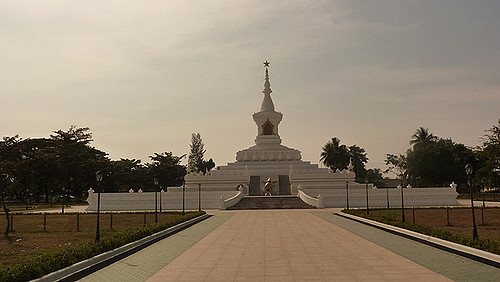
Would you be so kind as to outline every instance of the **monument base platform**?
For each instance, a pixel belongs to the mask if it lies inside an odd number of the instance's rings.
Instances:
[[[315,209],[316,207],[309,205],[302,201],[298,196],[292,195],[285,196],[279,195],[281,196],[246,196],[233,206],[226,209],[229,210],[238,210],[261,209]]]

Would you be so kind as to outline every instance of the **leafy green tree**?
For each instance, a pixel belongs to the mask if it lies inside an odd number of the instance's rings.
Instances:
[[[80,196],[84,194],[88,188],[92,186],[95,182],[95,173],[97,170],[106,171],[105,167],[109,166],[109,159],[107,159],[107,153],[91,147],[89,143],[93,141],[88,127],[78,128],[72,124],[68,131],[59,130],[55,131],[50,137],[55,142],[53,147],[60,163],[59,164],[58,190],[63,196],[67,194]],[[103,186],[106,187],[109,181],[109,177],[103,178]]]
[[[193,133],[191,138],[190,151],[188,158],[188,171],[191,172],[198,172],[198,173],[203,171],[204,157],[204,155],[206,151],[204,147],[200,133]]]
[[[485,132],[487,132],[482,138],[482,145],[478,149],[478,157],[480,161],[480,165],[477,170],[476,177],[483,180],[485,184],[491,187],[494,183],[496,187],[500,187],[499,181],[500,167],[500,118],[497,124],[492,126],[493,127]]]
[[[366,173],[365,164],[367,163],[368,159],[366,155],[365,149],[362,148],[356,145],[348,146],[349,156],[353,166],[353,169],[356,175],[356,181],[361,182],[363,182],[366,178]]]
[[[420,127],[416,130],[416,133],[412,135],[412,139],[410,141],[410,145],[418,144],[424,142],[432,141],[436,141],[437,139],[438,138],[431,133],[430,133],[428,128]]]
[[[3,137],[3,139],[0,143],[0,195],[2,203],[3,210],[5,214],[6,218],[6,231],[3,233],[8,236],[10,229],[10,216],[9,214],[10,210],[7,206],[6,202],[6,198],[9,191],[10,185],[14,180],[15,174],[19,166],[21,158],[21,154],[19,150],[19,145],[22,139],[17,135],[11,137]]]
[[[453,182],[459,184],[458,190],[464,189],[467,178],[464,168],[467,163],[471,163],[477,165],[475,154],[471,149],[462,144],[456,143],[449,139],[441,139],[436,137],[425,128],[420,127],[412,137],[410,143],[414,146],[407,150],[406,154],[397,156],[388,154],[386,160],[386,164],[390,167],[385,171],[395,173],[413,186],[446,186]]]
[[[474,156],[473,152],[462,144],[456,144],[450,139],[440,139],[435,141],[416,144],[413,149],[407,152],[408,173],[412,181],[415,186],[448,186],[452,181],[459,182],[464,182],[466,178],[464,167]]]
[[[373,183],[375,186],[379,187],[383,187],[384,185],[382,181],[383,179],[383,174],[382,170],[378,168],[373,168],[375,169],[368,169],[366,172],[366,179],[369,183]]]
[[[368,159],[366,155],[365,149],[362,148],[356,145],[352,145],[348,147],[345,145],[340,143],[340,139],[335,137],[330,141],[328,141],[322,149],[320,160],[324,165],[329,167],[336,172],[337,169],[342,170],[347,168],[350,162],[352,162],[354,172],[355,172],[357,181],[364,181],[366,177],[366,173],[365,164],[367,163]]]
[[[330,141],[328,141],[322,149],[320,160],[324,165],[332,169],[333,171],[346,169],[349,164],[350,158],[349,149],[346,145],[340,144],[340,139],[335,137]]]
[[[215,167],[215,163],[212,158],[207,161],[203,161],[201,171],[203,174],[204,175],[208,172]]]
[[[179,157],[174,155],[170,152],[166,152],[160,154],[156,153],[152,156],[150,156],[152,162],[148,165],[149,173],[149,177],[148,181],[151,183],[150,187],[152,187],[152,183],[154,178],[158,178],[159,182],[163,187],[174,186],[181,186],[184,182],[184,177],[187,172],[185,166],[180,164],[181,160],[186,156],[184,155]]]
[[[402,180],[406,178],[407,174],[407,160],[406,155],[399,154],[401,155],[386,154],[386,157],[385,164],[389,167],[383,172],[388,173],[393,173],[397,175]]]
[[[198,133],[193,133],[192,136],[190,147],[191,148],[190,153],[188,157],[188,171],[191,172],[201,173],[205,174],[215,167],[215,163],[212,158],[205,162],[204,156],[205,152],[204,145],[202,141],[201,135]]]
[[[12,211],[7,207],[6,202],[6,197],[8,189],[10,184],[13,180],[9,174],[5,173],[1,173],[0,176],[0,194],[2,203],[2,207],[5,215],[6,217],[6,229],[4,233],[7,237],[8,236],[10,229],[11,224],[10,220],[10,216],[9,212]]]
[[[120,160],[110,161],[109,166],[109,171],[112,172],[110,176],[109,185],[105,191],[112,192],[110,191],[119,192],[125,192],[132,188],[145,190],[145,186],[144,184],[145,180],[149,178],[147,170],[145,166],[141,164],[141,160],[137,159],[127,159],[121,158]]]
[[[17,168],[21,159],[21,153],[19,149],[19,143],[23,140],[17,135],[11,137],[3,137],[3,139],[0,143],[0,173],[5,173],[10,175],[14,175]]]

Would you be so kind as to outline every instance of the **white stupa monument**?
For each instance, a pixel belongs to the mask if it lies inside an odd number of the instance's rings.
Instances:
[[[454,183],[447,187],[414,188],[410,187],[394,189],[379,188],[367,183],[356,183],[352,165],[341,171],[333,171],[329,168],[320,168],[315,164],[302,160],[300,151],[283,145],[277,129],[283,117],[282,113],[276,111],[272,100],[269,76],[269,62],[265,61],[264,97],[259,111],[253,114],[253,119],[257,126],[257,134],[254,146],[237,152],[235,161],[210,172],[205,175],[192,173],[185,176],[186,185],[182,187],[168,187],[166,191],[160,191],[159,205],[154,205],[158,201],[155,192],[136,192],[132,189],[127,193],[101,193],[101,210],[153,210],[158,206],[166,210],[229,208],[236,207],[242,202],[257,201],[268,203],[276,203],[277,208],[286,208],[280,205],[282,198],[295,201],[297,196],[304,203],[316,208],[333,207],[363,207],[369,204],[371,207],[401,206],[403,197],[405,205],[414,206],[449,206],[458,205],[456,187]],[[87,211],[95,211],[97,207],[97,194],[90,188]],[[264,191],[264,183],[273,183],[272,191]],[[273,197],[258,197],[270,193]]]
[[[334,172],[328,168],[320,168],[315,164],[302,160],[300,151],[283,145],[278,130],[283,114],[276,111],[271,95],[272,91],[270,86],[269,69],[269,64],[267,60],[264,64],[265,70],[265,79],[263,92],[264,96],[259,112],[253,114],[253,119],[257,126],[257,134],[254,146],[236,152],[236,162],[222,166],[204,175],[193,173],[186,175],[185,179],[187,188],[197,188],[200,183],[204,190],[234,190],[241,184],[244,188],[244,194],[252,196],[263,195],[264,181],[270,178],[275,184],[272,195],[286,195],[297,194],[297,187],[313,187],[318,188],[327,185],[331,187],[334,181],[342,185],[347,181],[354,181],[355,175],[351,167],[345,170]]]

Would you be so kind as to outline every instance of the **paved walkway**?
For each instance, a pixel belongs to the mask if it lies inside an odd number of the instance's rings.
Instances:
[[[448,279],[396,254],[324,220],[309,212],[293,210],[268,210],[266,211],[239,211],[222,225],[153,276],[147,281],[201,281],[205,280],[246,281],[294,281],[317,280],[329,281],[342,280],[377,281],[397,280],[434,281],[449,281]]]
[[[99,271],[81,280],[86,281],[249,281],[302,281],[306,280],[329,281],[345,280],[350,281],[389,281],[404,280],[421,281],[425,280],[444,281],[454,280],[459,281],[500,281],[500,270],[441,250],[349,220],[333,215],[333,209],[323,210],[271,210],[249,211],[213,211],[213,217],[163,240]]]

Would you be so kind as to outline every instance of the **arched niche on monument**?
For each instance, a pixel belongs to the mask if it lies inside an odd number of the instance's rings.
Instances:
[[[263,132],[262,130],[262,135],[274,135],[274,126],[268,119],[262,126]]]

